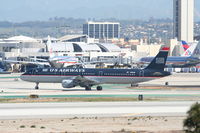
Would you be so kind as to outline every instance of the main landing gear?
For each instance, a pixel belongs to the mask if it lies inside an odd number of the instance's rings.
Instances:
[[[91,91],[91,86],[86,86],[85,89],[87,91]]]
[[[103,89],[102,86],[98,86],[96,87],[97,91],[101,91]]]
[[[39,82],[36,82],[36,84],[35,89],[39,89]]]
[[[102,86],[97,86],[96,89],[97,91],[101,91],[103,89]],[[85,89],[87,91],[91,91],[91,86],[86,86]]]

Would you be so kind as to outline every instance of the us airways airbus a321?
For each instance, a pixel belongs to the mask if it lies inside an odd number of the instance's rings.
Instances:
[[[28,71],[21,75],[21,79],[25,81],[34,82],[36,83],[35,89],[39,89],[39,83],[61,83],[63,88],[72,88],[76,86],[84,87],[86,91],[87,90],[91,90],[92,85],[93,86],[97,86],[97,90],[102,90],[102,86],[99,85],[102,84],[131,84],[148,81],[151,80],[163,77],[170,75],[170,73],[165,71],[164,70],[165,65],[169,49],[168,47],[163,47],[157,55],[147,67],[143,69],[103,69],[77,68],[38,68]]]

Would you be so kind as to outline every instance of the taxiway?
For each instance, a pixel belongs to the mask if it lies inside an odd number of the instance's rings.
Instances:
[[[88,116],[101,117],[99,116],[110,117],[133,116],[185,116],[187,111],[194,102],[189,101],[185,101],[183,102],[77,102],[55,103],[22,103],[14,104],[16,103],[4,104],[0,104],[0,119],[8,119],[31,118],[39,118],[66,117],[71,117],[75,116],[79,117]]]

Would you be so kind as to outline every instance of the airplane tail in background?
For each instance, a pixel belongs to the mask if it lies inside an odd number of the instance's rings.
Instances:
[[[184,51],[185,51],[190,47],[186,41],[181,41]]]
[[[53,54],[52,44],[50,36],[48,34],[47,47],[48,51],[50,56],[50,58],[56,55]]]
[[[192,44],[196,46],[191,56],[193,57],[200,58],[200,41],[197,43]]]
[[[151,62],[145,69],[155,69],[160,71],[164,71],[165,66],[169,50],[169,47],[163,47],[153,60]]]
[[[200,56],[200,54],[197,53],[200,53],[196,51],[199,51],[200,47],[199,49],[200,46],[198,45],[200,44],[194,43],[193,44],[189,46],[189,48],[180,56],[194,56],[195,54],[199,56]]]

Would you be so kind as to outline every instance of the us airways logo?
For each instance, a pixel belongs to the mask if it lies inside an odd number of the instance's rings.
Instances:
[[[52,68],[48,70],[50,72],[85,72],[85,69],[75,69],[71,68],[73,69],[63,68],[59,69],[57,68]],[[43,69],[43,72],[47,72],[48,71],[45,69]]]
[[[164,58],[156,58],[156,64],[164,64]]]

